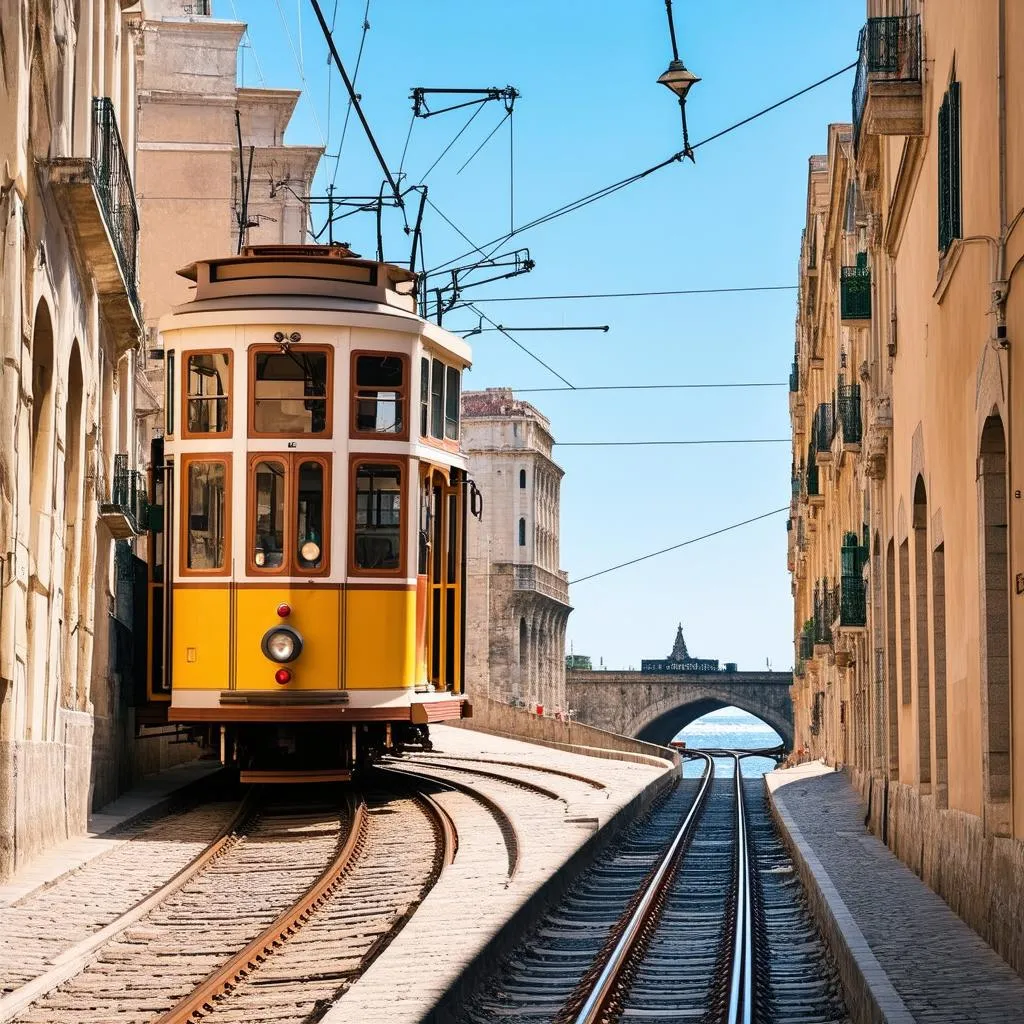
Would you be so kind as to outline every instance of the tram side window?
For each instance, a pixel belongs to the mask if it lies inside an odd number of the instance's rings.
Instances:
[[[186,500],[188,513],[187,532],[186,569],[196,572],[210,572],[222,570],[225,564],[227,466],[225,461],[192,461],[188,463]]]
[[[287,350],[258,351],[254,352],[253,395],[251,433],[258,435],[287,436],[306,434],[327,434],[329,429],[329,360],[327,351],[294,346]]]
[[[355,374],[354,429],[356,433],[402,434],[405,426],[404,406],[405,402],[405,360],[397,354],[374,355],[355,355]]]
[[[166,355],[165,390],[165,434],[173,437],[175,430],[176,384],[176,363],[174,350],[169,350]]]
[[[322,569],[324,563],[323,553],[324,539],[324,512],[325,476],[324,465],[315,461],[304,461],[299,464],[298,474],[296,559],[300,570]]]
[[[431,436],[438,439],[442,439],[444,435],[444,378],[445,366],[440,360],[434,359],[432,363],[431,384]]]
[[[459,440],[460,389],[460,371],[453,367],[447,367],[446,374],[445,403],[445,438],[451,440]]]
[[[230,429],[230,382],[231,354],[226,352],[189,353],[186,366],[187,409],[186,432],[193,435],[228,433]]]
[[[255,507],[253,547],[253,565],[257,571],[277,571],[284,565],[286,471],[283,463],[276,460],[264,460],[255,464],[253,476],[253,492]]]
[[[428,424],[430,401],[430,360],[422,357],[420,372],[420,435],[424,437],[428,436]]]
[[[374,570],[393,571],[401,568],[401,513],[402,469],[396,465],[363,463],[358,465],[355,475],[355,502],[353,568],[360,570]]]

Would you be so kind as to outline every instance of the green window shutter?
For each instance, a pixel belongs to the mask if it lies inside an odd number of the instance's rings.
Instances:
[[[949,171],[949,189],[950,193],[949,216],[950,239],[962,237],[961,222],[961,178],[960,167],[961,161],[960,116],[960,83],[955,81],[950,84],[948,93]]]
[[[951,238],[949,218],[949,99],[947,94],[939,108],[938,121],[938,246],[940,252],[945,252]]]

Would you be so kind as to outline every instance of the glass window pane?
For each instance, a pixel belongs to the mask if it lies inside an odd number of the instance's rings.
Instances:
[[[428,433],[429,399],[430,385],[430,360],[422,357],[420,372],[420,435],[425,437]]]
[[[401,543],[401,468],[393,465],[364,463],[358,466],[355,479],[356,489],[354,563],[354,568],[392,570],[400,568]]]
[[[188,463],[187,502],[188,515],[186,565],[189,570],[208,571],[220,569],[224,566],[226,466],[224,462],[192,462]]]
[[[447,367],[447,380],[445,394],[445,438],[452,440],[457,440],[459,436],[460,379],[460,372],[456,368]]]
[[[328,386],[328,357],[326,352],[312,352],[299,349],[292,349],[286,352],[258,352],[255,357],[253,432],[257,434],[321,434],[326,432],[329,395]]]
[[[253,562],[257,570],[270,571],[280,569],[284,563],[285,509],[285,466],[281,461],[260,461],[254,468],[254,503],[255,525],[253,539]]]
[[[165,431],[167,435],[173,436],[175,429],[176,399],[176,360],[175,353],[172,349],[166,353],[165,386],[166,390],[165,401]]]
[[[439,439],[444,437],[444,424],[443,420],[444,404],[443,398],[444,390],[444,375],[445,367],[440,361],[435,359],[432,363],[431,386],[431,436]]]
[[[299,465],[296,552],[297,563],[300,569],[321,569],[324,565],[324,537],[323,533],[324,513],[324,466],[318,462],[304,462]]]
[[[356,357],[356,374],[355,430],[359,432],[401,433],[403,429],[404,365],[402,360],[394,355]]]
[[[187,405],[187,431],[194,433],[220,433],[229,430],[229,409],[230,353],[198,353],[188,356],[186,371]]]

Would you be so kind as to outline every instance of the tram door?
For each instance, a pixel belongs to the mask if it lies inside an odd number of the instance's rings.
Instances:
[[[157,437],[151,443],[151,463],[149,487],[149,534],[147,548],[148,573],[147,628],[147,702],[158,702],[170,700],[169,661],[167,657],[169,622],[167,567],[169,543],[173,531],[169,528],[168,517],[173,523],[173,498],[169,498],[171,482],[165,466],[163,437]]]
[[[451,482],[440,471],[434,470],[428,480],[429,496],[427,570],[428,607],[427,624],[427,664],[428,676],[435,690],[462,691],[462,643],[463,611],[462,607],[463,527],[463,494],[458,470],[451,470]]]

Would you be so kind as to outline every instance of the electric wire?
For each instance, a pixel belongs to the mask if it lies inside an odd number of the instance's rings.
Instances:
[[[432,171],[443,158],[447,154],[462,135],[470,126],[476,117],[481,113],[487,101],[486,99],[475,101],[476,109],[470,116],[463,126],[442,151],[430,166],[424,174],[419,177],[419,182],[423,183]]]
[[[352,83],[354,87],[358,78],[367,33],[370,28],[368,17],[370,5],[370,0],[366,0],[362,28],[362,32],[357,57],[352,76]],[[335,185],[339,169],[341,153],[343,148],[352,109],[352,101],[350,97],[347,107],[335,160],[331,181],[332,188]],[[334,24],[332,15],[331,33],[333,37]],[[327,58],[330,60],[330,53]],[[330,82],[330,75],[327,76]]]
[[[591,299],[648,297],[756,292],[790,291],[798,289],[799,285],[762,285],[760,286],[746,286],[663,290],[606,293],[571,293],[556,295],[514,296],[484,297],[475,299],[475,303],[512,302]]]
[[[666,159],[646,169],[552,210],[515,228],[510,232],[486,243],[482,248],[498,247],[516,235],[573,212],[643,179],[663,168],[683,160],[686,151],[678,151]],[[856,61],[843,68],[727,127],[694,144],[690,148],[695,150],[736,130],[856,67]],[[458,262],[470,254],[464,253],[432,269],[431,273]]]
[[[792,437],[782,438],[745,438],[733,439],[639,440],[605,441],[553,441],[552,443],[561,447],[635,447],[707,445],[766,444],[792,443]]]
[[[665,390],[690,389],[720,389],[785,387],[789,382],[726,382],[663,384],[605,385],[577,386],[572,388],[558,387],[509,388],[515,393],[521,394],[532,393],[547,393],[573,391],[583,392],[592,391]]]
[[[725,533],[778,514],[788,510],[788,506],[782,507],[704,534],[679,543],[632,559],[627,561],[569,581],[569,585],[573,585],[590,580],[638,563],[682,548]]]
[[[304,71],[303,62],[295,47],[287,20],[280,0],[274,0],[280,17],[299,77],[304,86],[303,95],[309,96],[309,105],[322,145],[326,148],[327,143],[311,93]]]
[[[502,126],[506,120],[511,119],[511,113],[509,110],[502,118],[458,170],[456,174],[460,174],[486,145]]]

